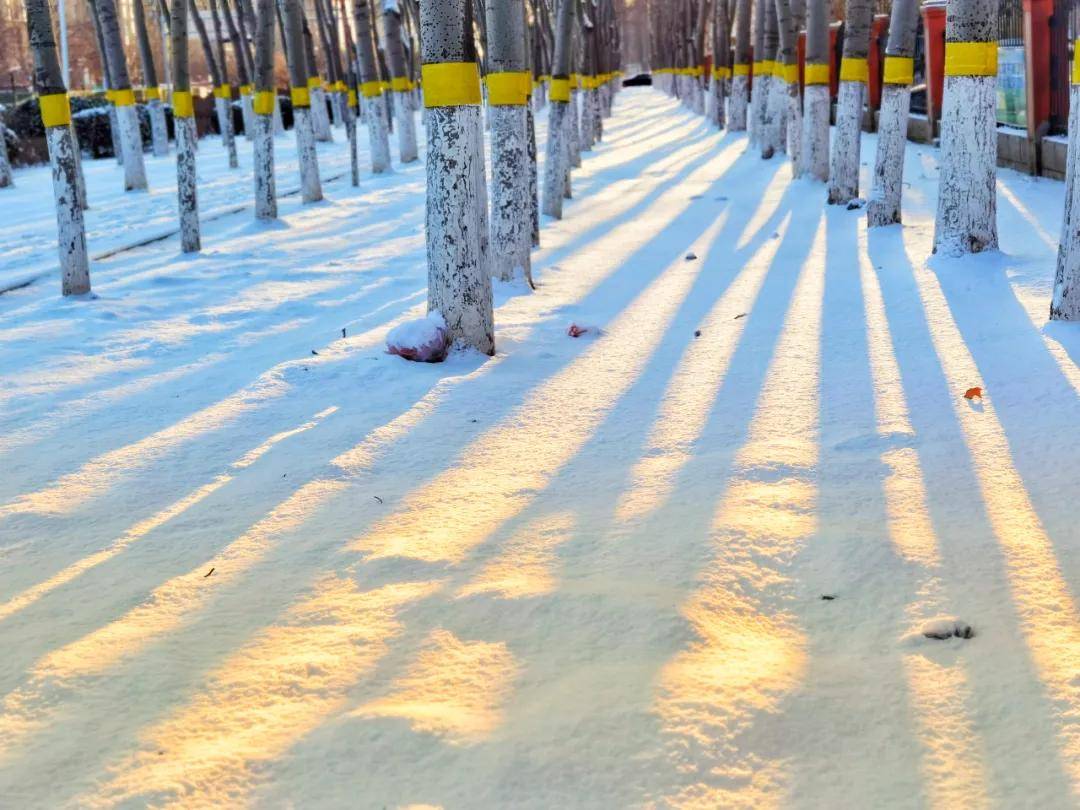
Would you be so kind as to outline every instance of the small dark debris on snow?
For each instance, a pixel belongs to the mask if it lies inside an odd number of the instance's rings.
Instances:
[[[689,198],[692,200],[698,200],[702,198],[704,196],[701,194],[695,194],[697,195],[693,195]]]
[[[734,320],[737,320],[746,316],[747,313],[740,313],[734,317]]]
[[[384,502],[382,498],[376,495],[373,498],[381,504],[385,503]]]
[[[312,349],[311,352],[312,355],[318,356],[319,353],[316,350]]]
[[[470,420],[472,424],[473,423],[477,423],[478,421],[478,419],[474,419],[476,418]]]
[[[214,568],[216,567],[211,567],[211,569],[205,574],[203,578],[206,578],[212,575],[216,569]]]
[[[719,201],[724,202],[728,200],[728,196],[716,196],[718,197],[714,197],[715,201]]]
[[[690,252],[686,254],[685,259],[687,261],[692,261],[697,259],[697,255],[692,252]]]
[[[696,330],[695,329],[694,336],[695,338],[700,337],[702,333],[700,329]]]
[[[865,200],[861,198],[855,198],[849,202],[847,206],[847,210],[855,210],[863,208],[865,204]]]
[[[347,334],[346,329],[347,328],[342,328],[341,330],[342,338],[345,338]]]
[[[573,338],[577,338],[589,331],[588,327],[585,327],[572,323],[567,330],[568,335]]]
[[[836,596],[832,594],[822,594],[820,598],[824,601],[832,601],[836,599]]]

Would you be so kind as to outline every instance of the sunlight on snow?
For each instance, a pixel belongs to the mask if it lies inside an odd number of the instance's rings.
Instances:
[[[574,514],[570,511],[544,516],[523,525],[503,546],[498,556],[485,565],[475,577],[458,591],[458,598],[490,593],[498,598],[515,599],[540,596],[554,591],[558,581],[555,568],[558,563],[555,549],[569,539],[575,524]]]
[[[137,799],[158,806],[207,807],[244,806],[259,781],[258,765],[276,760],[307,734],[345,708],[347,690],[363,678],[388,651],[388,642],[403,630],[397,614],[404,606],[430,595],[439,585],[433,582],[400,583],[362,592],[351,578],[328,577],[318,584],[311,596],[291,607],[281,623],[263,631],[209,677],[207,685],[189,704],[140,735],[140,751],[112,769],[112,777],[97,794],[79,799],[83,806],[111,805]]]
[[[149,533],[181,514],[233,480],[234,475],[222,474],[150,517],[137,523],[111,545],[77,561],[46,580],[25,590],[0,605],[0,621],[33,603],[49,592],[110,559]],[[332,406],[315,415],[311,420],[295,428],[275,434],[231,465],[233,470],[240,470],[250,466],[279,442],[315,427],[319,421],[337,411],[337,406]]]
[[[685,787],[664,798],[666,805],[687,808],[779,806],[786,788],[785,763],[740,749],[739,739],[761,715],[778,712],[785,698],[798,687],[806,667],[805,637],[783,605],[791,585],[786,571],[793,556],[813,535],[816,528],[816,485],[812,476],[817,457],[821,309],[824,286],[824,221],[820,222],[809,256],[802,263],[796,289],[750,426],[748,442],[737,455],[741,477],[731,482],[714,515],[710,537],[716,556],[700,578],[699,587],[682,609],[700,639],[668,663],[661,672],[655,708],[668,741],[669,756]]]
[[[766,242],[746,260],[738,276],[714,305],[702,323],[702,332],[709,335],[709,340],[689,343],[680,360],[668,385],[642,455],[631,472],[632,482],[616,507],[617,520],[624,522],[642,518],[657,508],[670,494],[679,471],[692,457],[694,446],[705,427],[748,318],[737,318],[740,314],[750,312],[782,240],[778,238]],[[776,230],[783,235],[790,220],[790,214]]]
[[[389,695],[364,705],[353,713],[358,717],[381,717],[406,719],[414,731],[439,736],[456,745],[471,745],[486,739],[503,722],[503,708],[521,668],[505,644],[461,640],[447,630],[432,631],[409,671],[393,683]]]
[[[641,372],[705,263],[687,263],[680,256],[607,327],[604,334],[563,370],[529,394],[522,405],[476,442],[447,470],[407,497],[398,512],[355,541],[354,548],[374,558],[400,556],[431,562],[458,562],[507,518],[519,513],[591,436],[596,427]],[[623,255],[608,258],[614,263],[625,260],[643,241],[641,223],[634,221],[612,231]],[[684,209],[667,208],[672,219]],[[523,420],[531,426],[528,432],[520,430]]]
[[[987,805],[984,755],[970,718],[971,696],[962,655],[951,665],[935,663],[916,651],[902,655],[911,708],[922,753],[923,784],[931,808],[978,807]],[[883,482],[889,537],[898,554],[915,568],[916,596],[905,611],[913,625],[935,615],[952,612],[939,575],[942,563],[938,542],[928,509],[925,482],[917,450],[910,447],[895,447],[885,450],[880,457],[889,470]],[[866,338],[874,391],[874,410],[880,437],[915,436],[880,285],[867,251],[866,224],[859,223],[859,267],[865,315]]]
[[[1060,568],[1052,542],[1033,507],[1023,481],[1012,462],[1006,435],[996,415],[991,397],[984,400],[978,412],[958,395],[953,404],[980,486],[990,522],[1003,553],[1015,605],[1034,662],[1058,713],[1061,763],[1072,781],[1073,794],[1080,798],[1080,679],[1080,613]],[[953,380],[979,380],[978,367],[957,326],[935,273],[919,263],[912,262],[921,300],[931,326],[931,336],[946,377]],[[907,252],[918,254],[922,245]]]

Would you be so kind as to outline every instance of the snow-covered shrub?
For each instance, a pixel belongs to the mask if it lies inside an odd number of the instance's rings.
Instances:
[[[446,357],[450,342],[445,320],[440,312],[432,311],[426,317],[401,323],[387,334],[387,350],[389,354],[397,355],[409,360],[421,362],[441,362]]]

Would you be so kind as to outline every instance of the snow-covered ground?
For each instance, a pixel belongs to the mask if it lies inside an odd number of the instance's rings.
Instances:
[[[739,136],[719,134],[665,96],[646,88],[622,92],[603,144],[583,160],[563,222],[545,222],[534,266],[538,290],[497,287],[497,357],[454,354],[444,365],[409,364],[382,351],[388,329],[424,311],[423,166],[417,163],[386,176],[328,182],[324,204],[283,200],[281,222],[258,227],[248,210],[205,224],[202,254],[181,258],[175,237],[93,263],[94,300],[60,300],[55,274],[0,296],[0,791],[3,806],[516,807],[1071,807],[1080,801],[1080,540],[1073,499],[1080,485],[1080,327],[1045,323],[1064,187],[1003,170],[998,178],[1002,252],[960,260],[930,259],[937,152],[909,145],[904,225],[867,233],[863,212],[825,207],[823,185],[791,180],[787,159],[762,162]],[[172,222],[172,161],[148,158],[152,193],[123,195],[114,162],[89,163],[91,252],[102,254]],[[0,280],[41,275],[55,261],[46,171],[17,171],[17,190],[0,192]],[[227,170],[217,143],[205,141],[199,155],[204,210],[248,203],[251,177]],[[341,133],[319,151],[326,177],[348,168]],[[921,632],[957,626],[973,627],[974,638],[927,639]],[[278,139],[289,189],[291,138]],[[863,136],[863,164],[873,161],[874,137]],[[598,328],[571,339],[570,323]]]

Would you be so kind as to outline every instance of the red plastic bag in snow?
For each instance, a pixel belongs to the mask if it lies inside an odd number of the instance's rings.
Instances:
[[[432,311],[424,318],[402,323],[390,331],[387,336],[387,353],[418,362],[440,362],[445,359],[450,343],[448,332],[444,318],[438,311]]]

